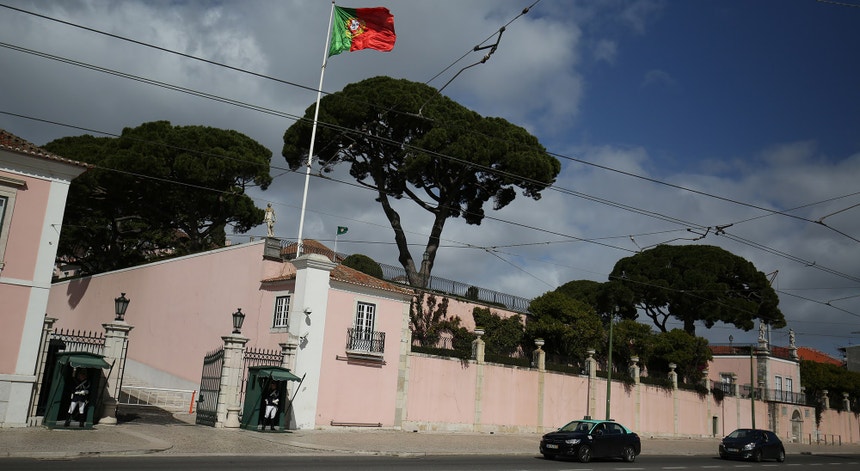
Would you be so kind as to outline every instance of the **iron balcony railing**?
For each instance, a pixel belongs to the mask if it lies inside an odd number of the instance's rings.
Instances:
[[[755,388],[755,398],[766,401],[805,405],[807,402],[805,393],[798,393],[789,391],[761,388]],[[741,396],[742,397],[750,397],[750,385],[743,385],[739,387]]]
[[[384,354],[385,332],[353,328],[349,328],[346,349],[348,351],[378,354]]]

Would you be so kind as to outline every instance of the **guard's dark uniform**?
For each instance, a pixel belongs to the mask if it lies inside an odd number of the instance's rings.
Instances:
[[[264,430],[268,422],[271,430],[275,430],[275,424],[277,421],[279,398],[279,392],[277,387],[275,387],[270,389],[269,393],[265,398],[265,412],[263,426]]]
[[[79,426],[84,428],[86,417],[85,410],[89,400],[90,390],[90,383],[85,373],[79,373],[76,375],[77,383],[73,392],[71,395],[71,401],[68,412],[68,416],[65,422],[65,426],[69,426],[76,409],[78,414]]]

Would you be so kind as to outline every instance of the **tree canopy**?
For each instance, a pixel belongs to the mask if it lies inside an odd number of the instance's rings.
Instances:
[[[494,210],[503,208],[515,199],[517,187],[529,198],[539,199],[543,190],[554,182],[560,170],[560,162],[548,154],[538,140],[524,129],[499,118],[483,117],[442,95],[435,89],[424,84],[387,77],[374,77],[345,87],[342,91],[323,97],[320,103],[316,142],[325,144],[315,147],[315,157],[328,169],[340,163],[349,164],[350,175],[361,185],[373,190],[394,232],[399,261],[406,271],[408,281],[412,286],[425,287],[432,269],[443,229],[448,218],[462,217],[468,224],[479,225],[485,216],[484,205],[492,199]],[[425,249],[416,263],[409,250],[406,231],[391,201],[406,197],[433,216],[433,221]],[[285,131],[282,155],[294,171],[307,163],[315,106],[310,105],[304,118]]]
[[[681,246],[661,245],[620,260],[616,264],[610,275],[610,279],[621,283],[632,292],[631,304],[645,312],[661,332],[666,332],[668,318],[674,318],[682,322],[687,333],[695,336],[695,322],[700,321],[708,328],[721,321],[749,332],[754,326],[754,320],[758,319],[777,329],[786,325],[784,316],[778,307],[779,299],[765,274],[757,270],[752,263],[719,247],[702,245],[687,245]]]
[[[351,254],[345,258],[342,262],[343,265],[377,278],[383,278],[383,271],[380,265],[369,256],[362,254]]]
[[[45,149],[64,157],[93,164],[97,166],[71,182],[58,249],[58,258],[79,264],[86,275],[127,267],[169,255],[182,255],[225,245],[226,226],[232,225],[234,232],[243,233],[262,222],[263,213],[245,193],[247,186],[256,185],[265,190],[272,181],[269,171],[271,151],[245,135],[235,131],[201,126],[172,126],[168,121],[157,121],[126,129],[116,138],[86,135],[62,138],[43,145]]]
[[[555,291],[550,291],[532,300],[529,309],[531,315],[526,326],[524,339],[528,340],[528,344],[532,345],[535,338],[543,338],[545,342],[545,349],[547,353],[575,359],[584,359],[588,349],[599,348],[607,343],[607,333],[604,329],[600,318],[591,307],[582,302]]]

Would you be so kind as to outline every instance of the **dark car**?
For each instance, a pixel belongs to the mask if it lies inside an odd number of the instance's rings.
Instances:
[[[542,438],[540,444],[540,452],[547,459],[553,459],[557,457],[572,457],[583,463],[587,463],[593,458],[620,458],[627,462],[633,462],[635,458],[641,451],[641,442],[639,436],[622,425],[611,420],[596,420],[584,419],[570,422],[557,431],[545,434]]]
[[[768,430],[750,429],[737,429],[724,438],[719,446],[719,454],[721,458],[726,459],[732,458],[741,459],[750,459],[757,462],[767,459],[774,459],[779,462],[785,461],[785,450],[781,441],[776,434]]]

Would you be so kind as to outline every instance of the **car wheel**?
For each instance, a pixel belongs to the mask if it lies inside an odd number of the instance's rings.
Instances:
[[[762,451],[760,450],[755,450],[752,457],[753,461],[757,462],[761,462],[762,460]]]
[[[591,461],[592,456],[590,447],[586,445],[582,445],[579,449],[577,453],[577,459],[582,463],[587,463]]]
[[[634,449],[630,446],[628,446],[623,449],[622,453],[622,457],[623,461],[628,462],[633,462],[635,459],[636,455]]]
[[[555,455],[544,453],[543,455],[544,459],[550,460],[554,460],[555,459]]]
[[[780,449],[777,455],[777,461],[780,462],[784,462],[785,460],[785,453],[784,449]]]

